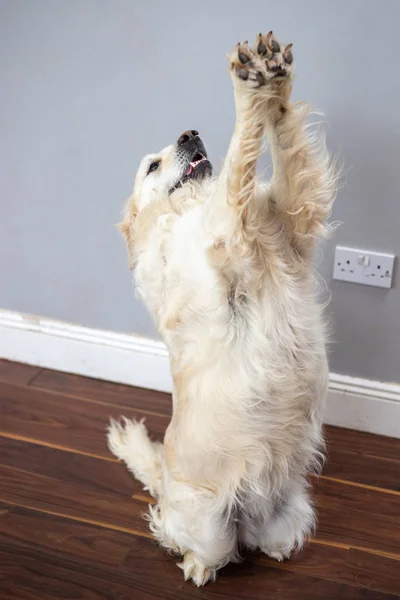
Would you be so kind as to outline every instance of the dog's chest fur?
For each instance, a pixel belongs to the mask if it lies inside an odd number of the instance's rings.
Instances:
[[[173,355],[180,356],[186,364],[195,361],[205,367],[206,363],[217,364],[225,359],[239,361],[243,369],[262,372],[274,385],[282,376],[293,383],[316,367],[324,353],[320,342],[321,334],[320,314],[315,305],[311,283],[306,280],[298,280],[289,273],[285,273],[283,266],[278,274],[265,269],[262,280],[254,283],[251,268],[239,276],[230,277],[210,259],[210,251],[215,243],[204,224],[204,204],[199,204],[181,215],[167,214],[158,218],[150,233],[145,247],[138,260],[136,279],[139,292],[155,317],[157,325]]]

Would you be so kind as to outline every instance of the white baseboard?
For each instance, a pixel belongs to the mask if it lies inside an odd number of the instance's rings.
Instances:
[[[172,387],[167,349],[162,342],[137,336],[90,328],[63,322],[0,309],[0,358],[17,361],[41,367],[162,391],[171,391]]]
[[[171,392],[172,386],[167,349],[162,342],[132,335],[93,329],[40,317],[0,309],[0,357],[41,367],[167,392]],[[325,423],[400,438],[400,385],[367,380],[332,373],[330,377]]]

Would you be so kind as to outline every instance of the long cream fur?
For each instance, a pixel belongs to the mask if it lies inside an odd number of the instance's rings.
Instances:
[[[335,193],[336,176],[327,154],[323,137],[311,133],[306,123],[308,107],[290,103],[291,66],[283,62],[283,50],[273,58],[285,66],[287,76],[275,80],[267,62],[245,44],[232,52],[230,64],[236,102],[236,126],[221,174],[217,178],[188,183],[168,195],[171,184],[177,177],[174,145],[153,156],[162,161],[158,174],[152,178],[146,176],[147,156],[139,169],[122,225],[139,294],[151,311],[170,352],[173,381],[173,415],[162,446],[149,440],[144,424],[133,421],[112,422],[107,436],[110,448],[158,500],[149,516],[151,530],[162,545],[182,555],[184,576],[201,585],[214,578],[218,568],[237,558],[240,545],[259,549],[280,561],[301,546],[314,529],[314,513],[307,490],[307,474],[318,469],[323,455],[321,421],[328,374],[321,310],[316,297],[312,261],[316,239],[324,233]],[[260,183],[256,177],[256,164],[267,138],[275,169],[270,183]],[[238,53],[245,52],[252,59],[243,66]],[[271,36],[260,39],[271,46]],[[247,81],[240,77],[245,69],[248,74]]]

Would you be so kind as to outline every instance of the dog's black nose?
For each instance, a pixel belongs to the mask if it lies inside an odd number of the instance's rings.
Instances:
[[[199,135],[198,131],[194,130],[186,130],[178,139],[178,145],[182,145],[186,143],[190,140],[192,140],[197,136]]]

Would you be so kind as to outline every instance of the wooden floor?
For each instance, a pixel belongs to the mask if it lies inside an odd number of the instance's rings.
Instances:
[[[247,557],[242,563],[225,567],[216,582],[201,589],[183,581],[182,573],[175,565],[176,559],[162,551],[150,537],[143,516],[149,499],[123,466],[113,459],[106,447],[104,429],[110,416],[146,416],[149,429],[155,436],[162,437],[170,415],[170,399],[168,395],[7,362],[0,362],[0,600],[97,599],[131,600],[258,599],[291,600],[387,599],[400,596],[400,441],[328,426],[329,457],[323,476],[314,481],[314,493],[319,515],[318,535],[300,555],[281,565],[260,554]]]

